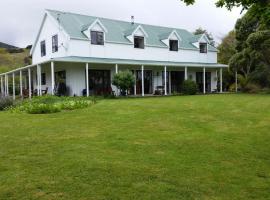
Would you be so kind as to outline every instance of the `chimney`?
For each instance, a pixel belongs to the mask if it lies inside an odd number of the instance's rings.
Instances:
[[[134,16],[131,16],[131,24],[134,25]]]

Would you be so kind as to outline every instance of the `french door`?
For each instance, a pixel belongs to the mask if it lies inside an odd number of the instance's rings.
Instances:
[[[182,86],[184,79],[184,72],[182,71],[171,71],[171,92],[174,93],[181,93],[182,91]]]
[[[111,92],[111,74],[110,70],[89,70],[89,94],[92,95],[103,95],[110,94]]]
[[[145,70],[144,73],[144,94],[152,94],[153,92],[153,86],[152,71],[150,70]],[[142,94],[142,72],[141,70],[137,70],[136,73],[136,94]]]
[[[198,86],[199,92],[203,93],[203,72],[196,72],[196,82]],[[206,78],[205,82],[206,86],[205,85],[206,92],[210,93],[211,91],[211,72],[206,72],[205,77]]]

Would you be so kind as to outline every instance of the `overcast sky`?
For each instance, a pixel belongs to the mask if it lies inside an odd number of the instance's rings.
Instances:
[[[187,6],[179,0],[9,0],[7,1],[2,1],[0,9],[0,41],[22,47],[32,43],[36,35],[46,8],[64,11],[68,12],[72,12],[115,19],[130,21],[130,16],[134,14],[136,22],[157,25],[182,28],[192,31],[199,27],[209,30],[217,40],[225,36],[229,31],[233,29],[236,21],[240,16],[240,9],[237,8],[230,12],[223,8],[216,8],[214,4],[216,0],[197,0],[196,4],[192,6]]]

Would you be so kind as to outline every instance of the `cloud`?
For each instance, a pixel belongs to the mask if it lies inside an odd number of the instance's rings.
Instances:
[[[22,47],[32,43],[36,35],[46,8],[51,9],[73,12],[102,17],[124,20],[129,21],[131,15],[135,15],[135,22],[173,27],[182,28],[192,31],[199,27],[203,27],[211,32],[217,40],[226,35],[231,30],[232,30],[236,21],[240,16],[240,9],[234,9],[231,13],[224,8],[216,8],[214,4],[215,0],[197,0],[196,4],[192,6],[187,6],[179,0],[109,0],[51,0],[10,0],[8,1],[1,2],[0,23],[1,30],[0,41],[5,42]]]

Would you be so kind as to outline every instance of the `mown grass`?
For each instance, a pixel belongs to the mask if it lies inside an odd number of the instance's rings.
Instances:
[[[101,100],[95,105],[86,109],[46,115],[15,114],[6,112],[0,112],[0,199],[40,199],[44,200],[55,199],[165,199],[270,199],[270,95],[210,95],[206,96],[191,96],[155,98]]]

